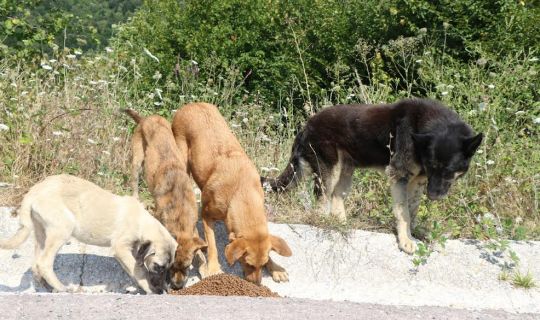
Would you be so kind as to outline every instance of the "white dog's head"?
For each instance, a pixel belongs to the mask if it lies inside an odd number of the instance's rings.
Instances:
[[[153,293],[161,294],[165,292],[167,288],[167,283],[166,279],[168,272],[174,261],[177,244],[175,240],[171,237],[170,241],[150,241],[150,240],[138,243],[134,248],[135,250],[135,256],[137,263],[145,268],[147,272],[147,278]]]

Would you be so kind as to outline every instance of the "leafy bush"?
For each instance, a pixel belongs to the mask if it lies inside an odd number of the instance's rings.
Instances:
[[[479,46],[505,54],[537,47],[540,40],[539,25],[531,22],[539,17],[540,12],[536,1],[521,4],[513,0],[484,1],[462,0],[457,1],[443,0],[438,1],[402,0],[379,1],[305,0],[292,2],[279,0],[261,1],[221,0],[213,1],[146,1],[130,22],[120,28],[116,44],[126,50],[128,59],[138,56],[145,48],[159,59],[159,64],[149,58],[141,68],[143,77],[153,84],[150,78],[157,68],[163,76],[163,81],[174,79],[177,68],[192,60],[197,61],[202,79],[210,78],[205,71],[209,59],[221,72],[234,65],[244,78],[246,90],[276,103],[285,96],[292,96],[296,106],[312,111],[314,101],[320,94],[342,85],[340,81],[357,74],[364,81],[393,82],[395,91],[404,90],[420,95],[426,94],[411,81],[415,76],[414,70],[405,76],[393,57],[383,47],[390,42],[422,35],[428,41],[417,42],[419,52],[427,42],[439,51],[458,58],[463,62],[477,59]],[[370,64],[365,64],[365,56],[379,57]],[[403,81],[408,81],[411,87],[403,87]]]

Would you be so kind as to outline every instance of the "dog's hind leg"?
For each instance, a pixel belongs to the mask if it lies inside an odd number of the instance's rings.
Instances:
[[[266,268],[272,277],[272,279],[276,282],[287,282],[289,279],[288,274],[285,269],[276,263],[269,257],[269,259],[266,265]]]
[[[408,181],[403,178],[396,181],[392,181],[391,191],[393,200],[393,211],[396,217],[397,223],[398,244],[400,249],[409,254],[415,253],[417,247],[415,239],[411,236],[411,219],[409,211],[409,207],[407,189]]]
[[[138,199],[139,177],[141,171],[142,165],[144,161],[144,143],[142,133],[142,131],[138,125],[135,131],[132,138],[132,166],[131,170],[132,180],[131,180],[133,196]]]
[[[36,268],[39,274],[46,282],[49,285],[57,292],[65,292],[66,288],[58,279],[54,271],[54,262],[56,255],[60,249],[70,237],[72,232],[72,228],[47,228],[43,249],[36,262]]]
[[[334,167],[336,171],[340,169],[338,180],[332,191],[331,214],[343,221],[347,220],[346,219],[346,212],[344,206],[344,200],[349,193],[352,181],[352,177],[355,168],[349,158],[344,155],[342,151],[338,150],[338,164]]]
[[[38,259],[41,255],[41,253],[44,248],[45,240],[45,234],[42,224],[32,216],[32,221],[34,226],[35,244],[35,248],[34,261],[32,266],[32,270],[34,278],[39,283],[43,284],[43,278],[40,273],[37,264]]]

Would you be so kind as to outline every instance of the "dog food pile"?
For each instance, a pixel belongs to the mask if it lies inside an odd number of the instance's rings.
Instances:
[[[178,295],[204,295],[227,296],[238,296],[261,297],[279,297],[279,294],[273,292],[268,288],[264,286],[259,286],[236,276],[225,274],[219,274],[208,277],[189,287],[176,291],[172,291],[171,294]]]

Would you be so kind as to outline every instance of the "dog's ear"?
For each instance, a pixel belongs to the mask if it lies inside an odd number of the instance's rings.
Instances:
[[[270,239],[272,247],[272,251],[273,250],[277,253],[282,256],[289,257],[293,254],[291,250],[285,241],[281,238],[276,236],[270,235]]]
[[[483,139],[483,135],[484,134],[480,133],[475,136],[469,137],[464,139],[463,142],[463,150],[464,154],[468,157],[471,157],[476,151],[480,145]]]
[[[244,255],[247,249],[246,247],[247,245],[245,240],[239,238],[234,240],[226,246],[225,251],[225,256],[229,265],[233,265],[238,259]]]
[[[206,249],[208,245],[207,244],[205,241],[198,237],[194,237],[193,239],[194,249],[193,251],[200,250],[198,249],[204,250]]]
[[[139,245],[136,252],[135,257],[136,260],[139,265],[143,265],[145,257],[148,255],[151,247],[151,242],[149,241],[145,241]]]
[[[423,149],[427,148],[427,147],[432,139],[433,139],[433,135],[429,134],[420,134],[412,133],[411,136],[413,141],[416,148],[423,150]]]

